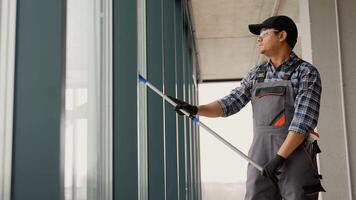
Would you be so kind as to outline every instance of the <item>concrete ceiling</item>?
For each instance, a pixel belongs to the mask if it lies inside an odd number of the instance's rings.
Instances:
[[[200,81],[219,80],[239,79],[243,77],[251,67],[264,60],[265,58],[259,54],[257,47],[257,37],[251,34],[248,30],[248,24],[259,23],[268,17],[275,15],[287,15],[293,19],[298,25],[299,19],[299,5],[298,0],[206,0],[192,0],[192,9],[200,61],[199,70]],[[297,44],[295,50],[298,54],[301,45]]]

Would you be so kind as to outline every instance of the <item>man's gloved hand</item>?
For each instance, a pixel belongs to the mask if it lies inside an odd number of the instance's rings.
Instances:
[[[171,100],[175,102],[178,105],[175,107],[175,111],[180,115],[185,115],[179,110],[182,109],[189,113],[191,117],[192,116],[193,116],[197,114],[198,110],[197,106],[192,105],[180,100],[173,97],[172,96],[168,96]]]
[[[276,185],[278,182],[278,180],[277,175],[281,174],[280,173],[280,171],[277,171],[280,169],[284,163],[286,159],[279,155],[277,153],[276,156],[271,160],[264,166],[262,171],[262,175],[268,178],[270,178]]]

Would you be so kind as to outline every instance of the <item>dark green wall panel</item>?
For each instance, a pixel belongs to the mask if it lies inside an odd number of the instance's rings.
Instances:
[[[137,8],[136,1],[126,0],[113,1],[113,38],[114,42],[113,47],[113,89],[114,97],[113,101],[114,111],[113,109],[114,131],[113,135],[114,143],[113,161],[114,185],[114,200],[134,200],[138,198],[138,182],[137,172],[138,168],[137,153]]]
[[[163,102],[162,98],[150,90],[147,91],[147,105],[148,149],[148,176],[149,200],[165,200],[165,180],[164,139]],[[162,8],[163,8],[162,0],[148,0],[147,3],[147,77],[149,81],[159,89],[163,90],[163,17],[162,19],[163,12]]]
[[[15,75],[14,126],[13,145],[12,176],[12,200],[59,200],[60,192],[60,123],[62,71],[62,50],[64,42],[61,35],[63,22],[63,12],[64,6],[62,1],[57,0],[49,1],[31,0],[33,1],[21,0],[17,0],[17,7],[16,56]]]
[[[177,96],[179,99],[183,99],[183,83],[184,79],[183,74],[183,21],[182,4],[181,0],[175,0],[175,6],[176,12],[175,10],[176,19],[175,17],[176,23],[176,36],[175,34],[176,42],[176,72]],[[179,115],[178,120],[178,141],[179,167],[178,165],[179,173],[179,194],[180,200],[186,199],[186,179],[185,181],[186,174],[185,169],[186,171],[185,164],[185,156],[184,133],[184,117]]]
[[[164,33],[164,73],[165,93],[174,97],[175,93],[175,20],[175,6],[175,2],[172,0],[164,1],[164,17],[163,21]],[[165,103],[165,114],[166,154],[166,165],[167,199],[172,200],[177,200],[178,198],[177,169],[177,151],[176,138],[177,134],[176,129],[176,114],[173,107],[169,103]]]

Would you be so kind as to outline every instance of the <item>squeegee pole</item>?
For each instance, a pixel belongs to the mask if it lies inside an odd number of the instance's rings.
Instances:
[[[227,146],[232,150],[238,154],[243,158],[257,169],[262,172],[262,167],[245,154],[238,149],[233,145],[222,137],[217,133],[200,121],[199,120],[198,118],[194,116],[190,116],[190,114],[184,110],[183,109],[179,110],[185,115],[188,117],[190,117],[193,122],[207,131]],[[141,75],[139,75],[139,81],[144,84],[151,89],[165,100],[175,107],[177,104],[153,85],[149,82]]]

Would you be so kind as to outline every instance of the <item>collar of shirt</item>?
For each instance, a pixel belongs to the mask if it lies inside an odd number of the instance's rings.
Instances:
[[[273,65],[271,59],[267,62],[267,69],[274,73],[282,71],[280,72],[287,72],[291,65],[298,61],[299,59],[297,55],[293,52],[291,52],[290,56],[282,63],[280,67],[276,68]]]

